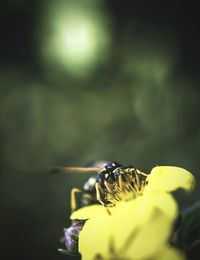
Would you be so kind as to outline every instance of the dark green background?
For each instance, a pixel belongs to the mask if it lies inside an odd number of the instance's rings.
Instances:
[[[38,51],[40,39],[39,32],[42,25],[41,1],[20,1],[9,0],[1,1],[0,70],[0,142],[1,240],[3,259],[65,259],[57,251],[63,227],[67,227],[70,223],[68,219],[70,214],[69,195],[72,187],[81,187],[90,174],[81,175],[65,174],[51,176],[47,173],[51,167],[58,165],[84,165],[93,160],[119,161],[125,164],[131,164],[148,173],[154,165],[174,165],[183,167],[191,171],[199,179],[200,113],[199,65],[200,51],[198,7],[191,5],[178,5],[162,2],[158,5],[154,3],[133,1],[102,1],[107,16],[111,23],[109,32],[111,41],[109,50],[106,54],[106,61],[100,63],[86,76],[77,76],[56,66],[52,67],[45,66]],[[182,203],[186,206],[198,200],[200,191],[198,186],[193,195]]]

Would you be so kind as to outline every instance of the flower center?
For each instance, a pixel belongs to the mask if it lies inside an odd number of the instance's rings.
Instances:
[[[106,201],[108,207],[109,206],[116,206],[116,204],[120,201],[127,201],[135,198],[142,195],[144,190],[144,188],[147,183],[145,181],[147,176],[148,175],[136,169],[130,168],[125,169],[121,169],[117,168],[119,169],[114,170],[114,174],[116,170],[119,173],[117,181],[114,182],[107,187],[107,191],[105,194],[104,200]]]

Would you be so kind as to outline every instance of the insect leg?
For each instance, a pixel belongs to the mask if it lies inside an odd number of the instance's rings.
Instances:
[[[140,181],[137,171],[135,172],[136,184],[137,186],[140,191],[140,185],[141,187],[140,182]]]
[[[77,188],[73,188],[71,191],[71,212],[74,212],[77,208],[77,204],[76,195],[77,193],[81,193],[83,191]]]
[[[119,186],[121,191],[124,191],[125,190],[125,186],[124,182],[122,178],[122,174],[120,174],[119,177],[118,181],[119,179]]]
[[[109,183],[106,181],[104,181],[104,184],[110,194],[113,194],[113,191],[111,186],[110,183]]]
[[[139,175],[143,175],[141,176],[147,177],[149,175],[147,174],[146,174],[138,170],[137,171],[138,176]]]
[[[101,199],[101,194],[104,194],[104,191],[101,185],[97,182],[95,185],[96,193],[96,197],[97,201],[99,201],[105,208],[108,214],[111,215],[111,214],[110,210],[106,207],[106,205]]]
[[[95,185],[96,193],[96,197],[97,201],[98,201],[103,205],[105,205],[103,201],[102,200],[102,196],[100,195],[104,194],[104,193],[103,189],[99,183],[97,182]]]

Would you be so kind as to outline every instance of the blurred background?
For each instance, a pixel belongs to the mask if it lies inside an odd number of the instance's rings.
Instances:
[[[186,168],[194,174],[199,182],[200,110],[200,78],[199,74],[200,66],[199,11],[193,2],[176,6],[167,1],[154,4],[150,2],[107,0],[65,0],[49,1],[1,0],[0,17],[0,139],[1,247],[2,259],[67,259],[57,252],[64,227],[69,226],[70,204],[70,191],[72,187],[81,187],[91,174],[69,174],[48,175],[49,168],[60,165],[74,165],[85,166],[88,162],[97,160],[116,161],[126,164],[131,164],[148,173],[154,165],[174,165]],[[183,202],[183,208],[194,203],[199,199],[200,190],[198,185],[195,192]]]

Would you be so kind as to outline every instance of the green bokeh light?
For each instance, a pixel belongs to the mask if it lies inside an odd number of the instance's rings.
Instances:
[[[42,35],[43,33],[42,55],[46,64],[52,64],[60,66],[71,73],[82,75],[86,74],[94,68],[97,63],[101,63],[103,57],[106,57],[106,51],[109,45],[108,24],[106,19],[99,5],[95,5],[84,1],[67,1],[65,2],[59,1],[56,3],[50,4],[47,14],[46,24],[43,29]]]

